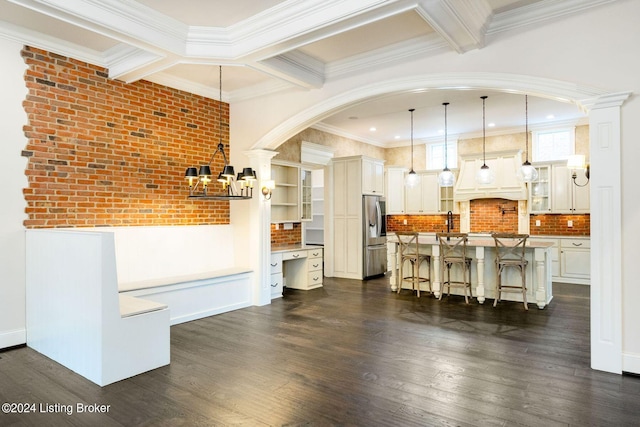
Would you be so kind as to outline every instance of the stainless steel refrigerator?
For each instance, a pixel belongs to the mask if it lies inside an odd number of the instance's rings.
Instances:
[[[387,271],[386,223],[386,210],[385,199],[379,196],[364,195],[363,201],[363,280],[382,275]]]

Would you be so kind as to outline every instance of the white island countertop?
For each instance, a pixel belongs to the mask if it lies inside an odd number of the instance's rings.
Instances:
[[[536,303],[539,308],[542,309],[552,300],[551,262],[551,249],[555,243],[536,239],[527,240],[525,255],[529,262],[527,269],[527,300]],[[473,295],[481,305],[488,298],[495,298],[495,240],[488,234],[470,234],[468,240],[468,256],[474,259],[472,266],[472,286],[475,286]],[[435,233],[419,233],[418,242],[425,254],[431,255],[431,287],[435,296],[439,297],[441,291],[440,258],[440,249]],[[398,282],[398,242],[396,233],[389,233],[387,237],[390,257],[391,287],[393,291],[397,290]],[[508,294],[501,299],[517,301],[522,301],[522,296],[518,294]],[[506,280],[516,280],[515,274],[511,277],[507,276]]]

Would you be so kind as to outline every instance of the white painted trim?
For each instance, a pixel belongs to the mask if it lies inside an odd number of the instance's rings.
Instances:
[[[0,332],[0,349],[21,345],[26,343],[26,328],[16,329],[17,330],[4,331]]]
[[[623,353],[623,362],[622,371],[625,372],[637,374],[640,374],[640,354],[628,353]]]

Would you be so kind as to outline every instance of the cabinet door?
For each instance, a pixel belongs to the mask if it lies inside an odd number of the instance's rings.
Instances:
[[[566,248],[563,247],[561,251],[561,275],[567,278],[590,279],[590,249]]]
[[[389,168],[387,171],[387,186],[386,190],[387,214],[401,214],[405,213],[404,199],[405,193],[404,189],[405,185],[404,181],[405,169],[403,168]]]
[[[310,170],[301,169],[300,173],[301,177],[301,201],[300,206],[301,210],[300,215],[302,221],[311,221],[313,213],[312,206],[312,175]]]
[[[422,213],[422,197],[423,193],[422,188],[422,179],[418,179],[416,185],[412,187],[405,186],[403,182],[406,213],[411,214],[418,214]]]
[[[550,166],[540,165],[535,165],[538,172],[538,179],[529,185],[529,199],[532,213],[549,213],[551,210],[550,185],[551,185],[550,178]]]
[[[380,195],[384,195],[384,163],[380,162],[374,162],[373,169],[374,190],[376,194]]]
[[[572,183],[573,195],[573,203],[574,213],[590,213],[590,184],[587,183],[584,187],[579,187]],[[578,178],[575,180],[580,184],[584,184],[586,181],[586,177],[584,177],[584,173],[578,170]]]
[[[422,174],[421,178],[422,186],[422,212],[427,213],[438,213],[439,211],[440,198],[438,180],[438,175],[434,173],[429,173],[425,174]]]
[[[565,165],[557,164],[559,165],[553,165],[552,170],[552,210],[556,213],[572,213],[572,198],[571,179],[570,172]]]
[[[363,194],[384,195],[384,163],[382,162],[369,159],[362,159],[362,186]]]

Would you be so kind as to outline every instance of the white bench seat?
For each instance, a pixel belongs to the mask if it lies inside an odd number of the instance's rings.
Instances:
[[[119,309],[121,317],[124,318],[146,313],[148,313],[159,310],[166,309],[168,305],[129,296],[120,293],[119,298]]]
[[[204,280],[228,277],[245,273],[250,273],[252,270],[248,268],[240,267],[229,268],[216,270],[184,275],[168,277],[162,277],[139,281],[123,283],[121,282],[118,283],[118,288],[121,293],[124,292],[166,286],[184,284]]]

